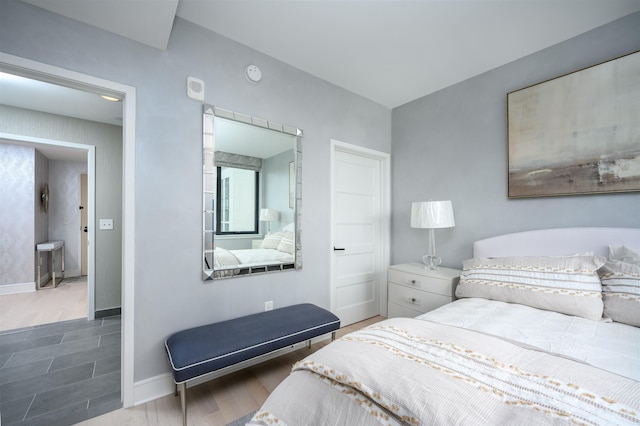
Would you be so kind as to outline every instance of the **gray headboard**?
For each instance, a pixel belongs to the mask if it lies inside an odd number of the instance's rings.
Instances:
[[[608,256],[608,245],[624,245],[640,249],[640,228],[577,227],[575,228],[562,228],[546,229],[513,233],[476,241],[473,247],[474,257],[504,257],[508,256],[567,255],[592,251],[594,255]]]

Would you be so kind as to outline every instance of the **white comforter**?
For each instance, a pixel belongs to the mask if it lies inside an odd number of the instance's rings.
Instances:
[[[274,265],[294,262],[294,255],[285,253],[275,249],[250,249],[228,250],[221,247],[217,247],[214,251],[214,261],[215,277],[220,278],[231,277],[240,274],[243,268],[248,268],[254,266]]]
[[[596,321],[538,309],[522,305],[476,298],[458,300],[416,318],[478,331],[535,347],[548,352],[572,358],[635,380],[640,382],[640,328],[614,322]]]
[[[240,265],[244,266],[251,265],[261,265],[277,263],[285,263],[294,261],[293,255],[274,249],[264,249],[254,249],[232,250],[231,252],[237,257],[240,262]]]
[[[294,366],[293,372],[270,396],[249,424],[310,425],[442,424],[578,424],[593,425],[640,424],[640,382],[634,378],[634,369],[621,365],[640,361],[639,344],[634,329],[590,321],[588,326],[574,317],[561,315],[562,319],[543,311],[510,312],[515,305],[504,307],[483,301],[450,304],[418,319],[394,318],[348,335],[311,355]],[[604,342],[618,345],[608,350],[595,348]],[[619,364],[616,354],[620,351],[630,359]],[[495,328],[482,325],[490,318]],[[627,346],[624,339],[634,339]],[[541,327],[550,333],[545,337]],[[497,333],[502,336],[491,336],[486,333]]]
[[[248,266],[256,266],[270,264],[286,263],[295,261],[293,255],[273,249],[250,249],[228,250],[217,246],[214,252],[216,269],[238,268]]]

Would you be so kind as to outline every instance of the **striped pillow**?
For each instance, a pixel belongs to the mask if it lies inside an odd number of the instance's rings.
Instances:
[[[280,243],[277,248],[279,251],[293,255],[295,246],[294,243],[294,236],[293,232],[283,232],[282,239]]]
[[[603,288],[604,317],[610,318],[614,321],[640,327],[640,266],[629,263],[614,261],[608,261],[599,271]]]
[[[456,292],[456,297],[478,297],[531,306],[537,308],[597,320],[601,318],[603,313],[602,288],[597,270],[605,263],[604,257],[592,256],[569,256],[565,257],[525,257],[477,258],[463,261],[463,270]]]
[[[261,244],[261,248],[266,249],[277,249],[282,240],[283,236],[283,232],[278,232],[271,234],[267,234]]]

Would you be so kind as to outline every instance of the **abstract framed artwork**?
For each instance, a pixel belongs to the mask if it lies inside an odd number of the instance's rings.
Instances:
[[[507,94],[508,174],[508,198],[535,197],[616,192],[640,191],[640,51],[522,89]]]

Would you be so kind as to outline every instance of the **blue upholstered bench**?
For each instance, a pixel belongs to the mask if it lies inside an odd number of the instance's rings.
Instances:
[[[165,342],[165,347],[173,373],[176,392],[180,391],[183,418],[183,424],[186,426],[186,385],[188,381],[256,357],[305,341],[311,343],[311,339],[331,332],[334,340],[336,331],[340,326],[340,319],[330,312],[311,304],[300,304],[225,321],[184,330],[171,335]]]

